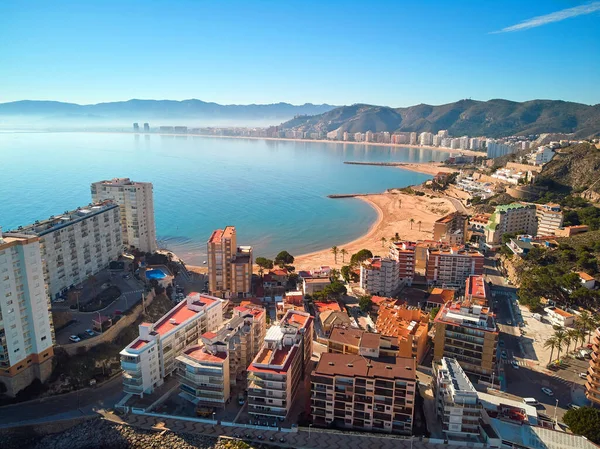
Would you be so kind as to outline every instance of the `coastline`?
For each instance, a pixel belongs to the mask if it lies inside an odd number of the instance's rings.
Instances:
[[[343,144],[369,146],[376,146],[398,148],[405,148],[424,149],[452,153],[459,153],[474,156],[482,156],[484,153],[468,150],[464,150],[422,145],[366,142],[339,141],[331,140],[305,139],[300,139],[265,137],[243,136],[227,136],[192,133],[181,134],[153,132],[145,133],[138,133],[130,131],[44,131],[47,132],[75,132],[105,134],[128,134],[141,136],[146,135],[153,135],[177,137],[188,137],[186,136],[209,138],[240,139],[278,141],[305,142],[312,143]]]

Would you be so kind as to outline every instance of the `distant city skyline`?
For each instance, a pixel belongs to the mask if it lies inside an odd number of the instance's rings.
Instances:
[[[100,3],[65,2],[51,5],[38,0],[24,4],[11,0],[4,3],[0,23],[0,39],[8,44],[0,54],[0,102],[24,100],[51,100],[83,104],[141,99],[183,100],[193,98],[224,104],[305,103],[343,105],[362,103],[400,107],[423,103],[437,105],[468,98],[485,101],[496,97],[510,100],[557,99],[588,104],[600,104],[600,61],[595,57],[600,47],[600,31],[597,26],[600,9],[600,2],[545,1],[463,4],[449,1],[415,2],[377,1],[366,4],[346,1],[287,3],[246,2],[132,1],[125,3],[110,0]]]

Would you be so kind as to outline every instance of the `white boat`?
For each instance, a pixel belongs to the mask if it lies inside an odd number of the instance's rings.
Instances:
[[[203,264],[207,264],[207,263],[206,259],[204,262],[203,260]]]

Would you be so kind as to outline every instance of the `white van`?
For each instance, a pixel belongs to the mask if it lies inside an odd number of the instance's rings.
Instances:
[[[527,405],[533,406],[537,406],[538,405],[538,401],[534,398],[523,398],[523,403]]]

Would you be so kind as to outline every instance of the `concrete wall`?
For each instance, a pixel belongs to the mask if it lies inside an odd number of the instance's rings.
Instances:
[[[104,332],[94,337],[75,343],[59,346],[63,349],[71,356],[76,354],[81,347],[86,351],[100,344],[114,341],[121,331],[135,322],[141,314],[143,310],[143,305],[141,301],[140,303],[133,307],[128,315],[124,315],[120,320]],[[147,296],[144,302],[147,307],[151,303],[155,296],[154,292],[152,290]]]
[[[541,172],[542,168],[541,166],[536,166],[524,164],[522,164],[514,162],[509,162],[506,164],[506,168],[513,169],[526,172],[529,171],[537,172]]]

